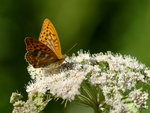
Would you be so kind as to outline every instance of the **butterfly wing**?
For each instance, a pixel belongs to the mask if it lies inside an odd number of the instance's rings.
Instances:
[[[39,41],[46,45],[47,46],[56,54],[58,58],[61,58],[62,54],[61,53],[61,48],[59,39],[56,31],[53,25],[49,19],[45,19],[43,24],[39,39]]]
[[[25,40],[27,52],[25,56],[26,60],[35,68],[44,67],[50,64],[51,63],[57,62],[58,60],[57,56],[56,55],[50,48],[38,41],[32,38],[26,38]]]

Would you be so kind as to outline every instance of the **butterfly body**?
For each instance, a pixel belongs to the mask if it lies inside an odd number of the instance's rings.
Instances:
[[[25,40],[27,52],[25,56],[26,59],[28,63],[32,65],[35,68],[47,67],[51,68],[58,67],[56,66],[63,64],[61,63],[65,60],[65,56],[61,54],[61,49],[59,39],[55,29],[52,23],[47,19],[45,19],[39,39],[39,41],[33,38],[31,38],[27,37]]]

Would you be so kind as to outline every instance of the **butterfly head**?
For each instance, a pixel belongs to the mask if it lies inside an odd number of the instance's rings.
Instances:
[[[59,59],[61,64],[62,64],[66,57],[65,55],[61,55],[61,57]]]

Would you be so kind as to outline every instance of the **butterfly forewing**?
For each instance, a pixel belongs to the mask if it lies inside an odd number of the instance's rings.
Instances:
[[[61,48],[59,39],[56,31],[53,25],[50,21],[51,20],[45,19],[43,24],[39,39],[39,41],[46,45],[47,46],[56,54],[58,58],[62,56],[61,52]]]
[[[27,49],[27,52],[25,56],[26,60],[34,67],[36,68],[43,67],[44,67],[50,64],[50,63],[57,62],[58,60],[58,59],[56,55],[50,48],[38,41],[32,38],[26,38],[25,41]]]
[[[46,53],[50,53],[52,56],[56,57],[56,54],[48,47],[44,44],[39,41],[38,41],[33,38],[27,37],[26,39],[25,37],[26,48],[27,46],[27,51],[34,50],[32,49],[40,50]]]

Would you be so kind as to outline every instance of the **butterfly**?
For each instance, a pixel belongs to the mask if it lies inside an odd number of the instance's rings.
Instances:
[[[61,50],[60,42],[56,31],[53,25],[49,19],[45,19],[43,23],[42,29],[39,38],[39,40],[34,39],[29,37],[25,38],[26,49],[27,51],[25,55],[25,57],[26,61],[30,64],[35,68],[37,68],[46,67],[50,65],[50,64],[61,65],[65,59],[65,55],[62,55]]]

